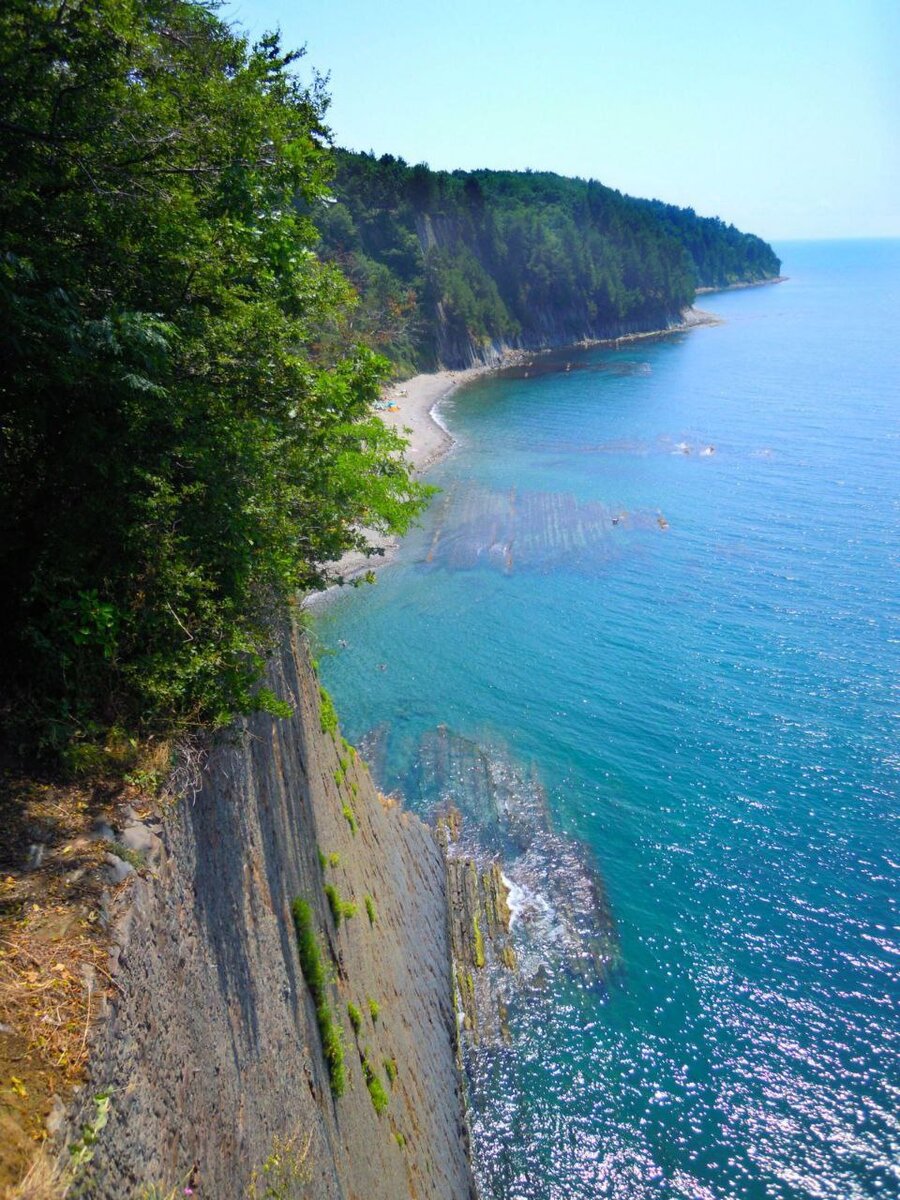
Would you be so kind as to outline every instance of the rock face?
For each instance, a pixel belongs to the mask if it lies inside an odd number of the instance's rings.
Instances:
[[[662,302],[650,305],[641,315],[622,320],[598,319],[590,314],[584,305],[556,303],[546,306],[529,305],[519,334],[505,338],[476,338],[468,329],[450,321],[444,303],[438,302],[433,309],[435,365],[439,368],[462,369],[483,365],[498,366],[511,351],[540,351],[571,345],[583,341],[610,340],[661,331],[682,325],[683,314],[679,309],[665,306]],[[455,218],[422,212],[416,218],[415,227],[422,253],[445,250],[452,254],[458,252],[461,244],[490,273],[490,264],[483,259],[481,248]]]
[[[89,1093],[110,1092],[109,1115],[88,1170],[86,1195],[104,1199],[190,1185],[198,1196],[224,1200],[271,1195],[348,1200],[463,1200],[474,1195],[458,1069],[445,873],[436,836],[420,821],[379,796],[361,759],[340,739],[303,647],[294,635],[271,666],[271,685],[296,707],[292,720],[256,719],[211,751],[195,783],[154,828],[154,868],[130,878],[112,904],[114,997],[94,1045]],[[313,1000],[301,969],[290,906],[298,896],[308,902],[327,973],[326,997],[344,1042],[346,1091],[333,1097]],[[338,904],[357,908],[336,922],[324,885],[332,884]],[[389,1102],[379,1115],[372,1100],[380,1085]]]

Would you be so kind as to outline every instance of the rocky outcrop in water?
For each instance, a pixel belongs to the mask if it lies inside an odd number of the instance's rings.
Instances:
[[[521,765],[502,744],[480,745],[441,726],[422,737],[403,790],[436,826],[446,858],[457,1005],[467,1048],[515,1041],[515,1013],[560,973],[591,990],[603,990],[620,963],[618,940],[602,880],[585,846],[553,829],[544,788],[536,770]],[[385,769],[391,730],[383,724],[363,741],[377,774]],[[477,1060],[467,1055],[467,1069],[477,1072]]]

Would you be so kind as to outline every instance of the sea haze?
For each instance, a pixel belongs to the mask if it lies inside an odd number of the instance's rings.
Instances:
[[[580,842],[602,881],[618,948],[601,987],[547,947],[541,991],[509,1014],[511,1044],[468,1055],[475,1158],[486,1196],[497,1200],[862,1198],[896,1196],[900,1188],[898,964],[900,613],[897,570],[900,535],[900,242],[848,242],[781,245],[787,283],[701,298],[725,323],[652,342],[559,355],[528,371],[486,379],[457,394],[441,410],[460,447],[429,477],[444,490],[376,586],[340,596],[320,616],[321,671],[352,741],[371,733],[380,782],[426,810],[438,784],[422,770],[422,749],[440,726],[545,790],[554,835]],[[561,883],[523,876],[515,895],[522,925],[549,931]]]

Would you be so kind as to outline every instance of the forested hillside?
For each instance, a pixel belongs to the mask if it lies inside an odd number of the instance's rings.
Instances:
[[[690,209],[630,198],[593,180],[571,179],[548,173],[499,171],[439,172],[398,159],[338,151],[335,200],[316,214],[324,255],[338,261],[362,295],[356,326],[405,369],[464,364],[491,342],[535,347],[665,326],[692,302],[697,287],[757,281],[777,276],[781,264],[768,244],[715,218],[700,218]]]

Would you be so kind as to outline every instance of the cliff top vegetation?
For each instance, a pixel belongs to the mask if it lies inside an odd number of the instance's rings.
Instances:
[[[0,547],[4,721],[20,742],[90,758],[90,747],[111,728],[129,733],[220,724],[237,712],[280,705],[258,682],[274,626],[297,594],[326,581],[325,563],[366,542],[362,527],[402,532],[423,504],[428,490],[411,481],[399,456],[403,444],[370,411],[388,365],[352,338],[353,292],[337,268],[317,258],[313,214],[324,205],[332,168],[322,80],[303,85],[275,35],[252,45],[216,17],[212,6],[187,0],[92,0],[91,4],[10,0],[0,15],[0,344],[5,367],[0,385]]]
[[[627,196],[596,181],[529,171],[433,171],[423,164],[412,166],[397,158],[338,151],[334,202],[316,211],[323,255],[340,264],[360,292],[362,303],[354,317],[357,329],[407,371],[465,364],[472,348],[491,341],[534,346],[663,325],[692,302],[698,287],[718,287],[776,277],[781,263],[767,243],[716,218],[700,218],[693,210]]]

